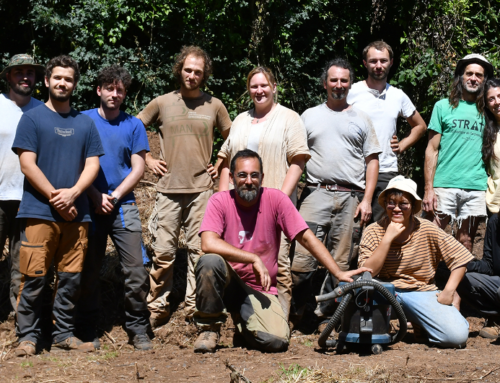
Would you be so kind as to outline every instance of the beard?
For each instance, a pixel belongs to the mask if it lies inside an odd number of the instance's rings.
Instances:
[[[248,202],[250,202],[257,198],[260,187],[253,185],[251,185],[250,189],[248,186],[244,185],[240,187],[237,187],[237,192],[239,196],[239,197]]]
[[[342,100],[346,98],[347,94],[346,90],[344,89],[343,88],[343,93],[339,94],[335,93],[332,91],[331,96],[334,100]]]
[[[15,93],[22,96],[28,96],[32,94],[34,86],[31,82],[23,81],[21,81],[17,83],[9,83],[9,84],[11,88],[14,92]],[[29,86],[26,88],[22,87],[21,84],[26,84]]]
[[[374,71],[372,71],[368,72],[368,75],[373,78],[373,79],[378,81],[387,79],[388,75],[388,71],[387,71],[384,70],[378,73],[377,73]]]
[[[479,85],[476,87],[475,88],[471,87],[465,82],[463,85],[466,91],[471,94],[477,94],[479,93],[481,89],[481,85]]]
[[[51,88],[49,88],[49,90],[50,98],[59,102],[65,102],[69,100],[71,96],[72,92],[68,92],[68,93],[63,95],[59,94],[58,94]]]

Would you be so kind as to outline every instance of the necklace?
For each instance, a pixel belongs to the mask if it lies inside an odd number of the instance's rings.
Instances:
[[[266,121],[267,116],[273,111],[276,104],[273,104],[272,108],[263,116],[261,117],[254,117],[251,123],[258,124],[262,121],[262,122]],[[254,108],[254,114],[255,116],[256,111]]]

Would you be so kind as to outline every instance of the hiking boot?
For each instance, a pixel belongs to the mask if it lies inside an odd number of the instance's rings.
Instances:
[[[95,351],[94,344],[91,342],[83,342],[75,336],[71,336],[60,342],[54,343],[52,345],[53,348],[57,348],[65,350],[74,350],[82,352],[91,352]]]
[[[84,328],[79,330],[76,334],[78,339],[79,339],[83,342],[91,342],[96,350],[100,350],[100,340],[97,334],[96,330],[95,330],[91,328]]]
[[[204,331],[200,333],[200,334],[194,344],[194,352],[199,353],[214,353],[218,342],[219,333],[211,331]]]
[[[30,341],[22,341],[15,350],[15,355],[19,357],[35,355],[36,351],[36,345],[34,342]]]
[[[484,338],[496,340],[500,335],[500,326],[496,324],[496,322],[488,320],[487,320],[483,328],[480,330],[479,335],[480,336]]]
[[[162,326],[168,322],[170,318],[170,316],[168,313],[167,315],[159,317],[153,317],[151,316],[149,320],[150,320],[150,324],[152,329],[154,329]]]
[[[132,344],[136,350],[144,351],[153,349],[153,345],[147,334],[137,334],[132,337],[129,338],[129,344]]]

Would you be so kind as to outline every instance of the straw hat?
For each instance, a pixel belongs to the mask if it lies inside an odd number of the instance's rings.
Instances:
[[[13,68],[17,66],[22,66],[27,65],[32,66],[35,70],[38,76],[43,77],[45,69],[46,68],[42,65],[35,63],[35,60],[30,55],[24,54],[17,54],[12,57],[7,65],[0,74],[0,78],[5,78],[7,72],[8,72]]]
[[[481,65],[485,70],[487,77],[490,78],[494,77],[494,70],[492,64],[483,56],[479,54],[470,54],[458,61],[455,71],[455,76],[462,75],[467,65],[474,63]]]
[[[421,208],[422,201],[417,192],[417,185],[412,179],[408,179],[401,175],[391,178],[385,190],[380,193],[378,200],[379,205],[385,209],[385,196],[387,191],[391,189],[396,189],[411,194],[415,199],[415,205],[413,208],[413,212],[418,212]]]

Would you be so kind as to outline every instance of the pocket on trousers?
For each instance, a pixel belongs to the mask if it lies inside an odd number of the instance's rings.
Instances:
[[[88,246],[88,238],[79,239],[72,249],[64,256],[61,262],[59,267],[59,271],[64,272],[73,273],[77,273],[82,271],[84,261]]]
[[[142,232],[142,226],[138,206],[134,205],[127,204],[120,207],[120,213],[123,227],[128,230],[134,232]]]
[[[46,275],[47,269],[47,251],[44,246],[44,243],[31,243],[22,241],[20,251],[20,271],[21,273],[30,277],[41,277]]]

